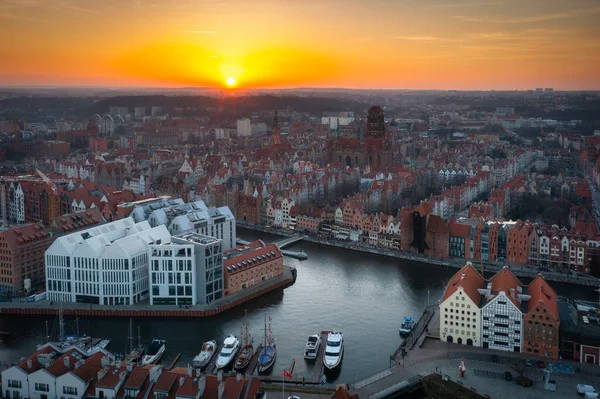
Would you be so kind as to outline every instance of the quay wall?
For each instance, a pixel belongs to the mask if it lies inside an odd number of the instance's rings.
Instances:
[[[190,306],[189,308],[179,308],[175,306],[149,305],[94,305],[79,303],[62,303],[63,315],[68,316],[113,317],[152,317],[175,318],[194,318],[209,317],[217,315],[273,291],[287,287],[295,282],[297,274],[295,269],[286,268],[283,278],[273,282],[265,282],[263,286],[245,295],[236,296],[231,298],[227,297],[215,304]],[[35,316],[53,316],[57,314],[58,308],[57,304],[50,305],[49,301],[31,302],[33,303],[23,302],[0,303],[0,315]]]
[[[326,239],[309,236],[304,236],[304,240],[310,242],[322,245],[341,248],[384,256],[459,269],[463,267],[467,261],[472,261],[475,267],[481,265],[479,261],[461,258],[457,258],[441,259],[423,256],[401,251],[358,244],[331,239]],[[600,279],[592,277],[575,277],[570,275],[553,272],[542,272],[545,279],[549,281],[597,287],[600,287]],[[279,229],[268,228],[264,226],[253,224],[238,223],[238,227],[270,234],[288,237],[296,234],[292,231]],[[512,272],[519,277],[535,278],[538,274],[537,270],[527,266],[515,265],[510,266]],[[496,272],[502,269],[503,264],[484,262],[484,270],[490,272]]]

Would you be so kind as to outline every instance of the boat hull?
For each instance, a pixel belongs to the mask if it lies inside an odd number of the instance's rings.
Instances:
[[[158,362],[162,357],[165,351],[165,346],[163,345],[155,355],[146,355],[142,360],[141,365],[144,366]]]
[[[265,373],[269,371],[273,365],[276,359],[276,353],[277,355],[276,346],[274,345],[270,348],[274,349],[270,355],[270,359],[266,360],[265,362],[261,363],[261,359],[263,354],[262,351],[259,356],[259,360],[257,366],[259,374],[260,373]],[[264,348],[263,351],[265,350]]]
[[[202,368],[208,365],[215,355],[217,351],[217,344],[215,340],[203,343],[203,348],[207,345],[212,348],[212,351],[206,350],[201,351],[198,356],[195,357],[192,363],[194,367],[198,368]]]
[[[329,370],[333,370],[337,368],[341,363],[343,357],[344,349],[343,345],[340,349],[340,351],[339,356],[337,356],[335,361],[331,362],[326,361],[326,359],[324,356],[324,367]]]
[[[246,369],[250,362],[254,353],[252,345],[248,345],[241,349],[239,353],[235,363],[234,368],[237,371],[242,371]]]

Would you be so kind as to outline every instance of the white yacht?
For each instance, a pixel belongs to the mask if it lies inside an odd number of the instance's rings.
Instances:
[[[325,351],[324,357],[323,359],[325,367],[330,370],[336,368],[341,362],[343,354],[343,336],[341,332],[329,332],[328,334]]]
[[[203,343],[200,353],[193,359],[193,366],[197,368],[202,368],[206,366],[210,361],[213,357],[216,351],[217,347],[217,342],[214,340]]]
[[[304,354],[304,358],[308,360],[313,360],[317,358],[321,342],[321,338],[319,334],[314,334],[309,336],[306,344]]]
[[[166,340],[154,339],[146,351],[141,363],[142,366],[144,366],[158,362],[164,353],[166,348]]]
[[[227,337],[224,341],[223,347],[220,352],[216,362],[216,365],[218,369],[224,368],[229,365],[236,356],[240,348],[240,342],[238,338],[232,334]]]

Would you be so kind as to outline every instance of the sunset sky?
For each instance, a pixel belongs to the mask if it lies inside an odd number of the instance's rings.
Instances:
[[[333,87],[407,89],[529,89],[537,87],[552,87],[556,89],[600,89],[600,0],[201,0],[0,0],[0,85],[123,86],[159,86],[168,87],[197,86],[224,87],[229,77],[241,88]]]

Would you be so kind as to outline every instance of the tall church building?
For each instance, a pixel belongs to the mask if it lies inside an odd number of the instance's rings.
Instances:
[[[328,146],[329,161],[333,163],[341,163],[350,167],[363,167],[368,165],[372,168],[377,168],[392,163],[391,139],[389,135],[386,131],[383,109],[379,106],[372,106],[369,110],[366,125],[366,129],[363,121],[359,122],[358,133],[358,137],[339,137],[339,124],[333,134],[333,138],[329,141]]]

